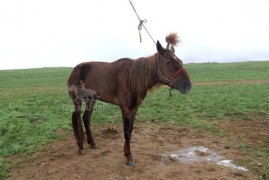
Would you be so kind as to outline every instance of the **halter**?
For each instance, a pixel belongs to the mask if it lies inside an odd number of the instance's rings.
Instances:
[[[161,78],[169,82],[172,87],[173,82],[172,81],[184,70],[186,69],[183,67],[182,67],[172,76],[172,80],[170,80],[165,77],[161,74],[160,65],[161,54],[158,59],[158,64],[157,62],[158,66],[158,74],[159,78]]]
[[[174,79],[184,70],[186,69],[183,67],[181,68],[176,72],[172,78],[173,79]]]

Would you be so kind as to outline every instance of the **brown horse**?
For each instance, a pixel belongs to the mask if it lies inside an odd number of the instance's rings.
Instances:
[[[149,57],[142,57],[135,60],[127,58],[120,59],[114,62],[109,63],[103,62],[87,62],[79,64],[74,68],[67,82],[70,96],[72,98],[75,108],[75,110],[72,115],[72,124],[77,144],[79,149],[77,153],[81,154],[85,153],[83,144],[84,136],[81,117],[81,109],[82,101],[85,101],[86,106],[83,117],[83,120],[86,131],[87,141],[91,148],[96,148],[96,144],[92,136],[90,125],[91,114],[93,113],[95,103],[97,99],[106,102],[119,106],[121,110],[124,129],[124,135],[125,141],[124,148],[124,152],[127,159],[127,166],[135,166],[130,147],[130,142],[135,116],[139,106],[142,102],[146,95],[148,90],[161,84],[167,85],[178,90],[184,94],[191,90],[192,85],[188,74],[183,66],[182,62],[175,54],[174,46],[179,42],[176,33],[172,33],[166,37],[167,47],[163,48],[159,41],[156,44],[158,52]]]

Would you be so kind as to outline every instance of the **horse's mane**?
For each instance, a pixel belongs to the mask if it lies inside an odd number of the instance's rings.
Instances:
[[[177,34],[178,33],[171,33],[165,37],[167,38],[165,39],[168,44],[174,46],[178,45],[179,42],[180,44],[180,40]]]
[[[129,82],[130,80],[131,86],[133,91],[136,92],[145,90],[145,87],[149,88],[149,90],[150,90],[154,89],[151,87],[159,87],[160,85],[161,84],[157,83],[158,77],[156,74],[157,74],[157,61],[158,55],[157,53],[149,57],[144,57],[134,60],[134,61],[133,65],[130,72]]]
[[[145,88],[146,86],[150,90],[160,87],[162,85],[159,83],[157,83],[158,79],[157,72],[157,66],[158,52],[153,55],[148,57],[143,57],[136,60],[135,59],[131,69],[130,74],[129,80],[131,84],[132,90],[135,92],[142,92]],[[167,35],[165,39],[167,44],[166,50],[168,51],[170,50],[169,46],[176,46],[180,41],[179,37],[178,37],[177,33],[171,33]]]

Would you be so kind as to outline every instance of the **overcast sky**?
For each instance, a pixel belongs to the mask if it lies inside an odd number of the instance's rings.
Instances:
[[[131,7],[128,0],[28,0],[0,0],[0,69],[9,69],[43,67],[73,66],[84,61],[113,61],[123,57],[137,58],[143,56],[149,56],[156,52],[155,46],[144,30],[142,30],[142,43],[140,43],[137,29],[138,20]],[[165,36],[171,32],[176,32],[180,35],[182,43],[176,47],[176,53],[185,63],[198,62],[225,62],[263,60],[269,60],[269,0],[164,0],[132,0],[141,18],[147,19],[146,26],[155,40],[159,40],[165,46]]]

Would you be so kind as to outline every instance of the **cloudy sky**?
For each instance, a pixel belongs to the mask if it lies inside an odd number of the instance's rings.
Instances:
[[[156,52],[155,46],[144,30],[142,30],[142,43],[140,43],[137,29],[138,20],[131,7],[128,0],[4,0],[0,0],[0,69],[9,69],[43,67],[74,66],[83,61],[113,61],[123,57],[137,58],[143,56],[149,56]],[[198,62],[228,62],[262,60],[269,60],[269,0],[153,0],[132,0],[141,18],[147,19],[146,26],[155,40],[159,40],[165,47],[165,36],[171,32],[176,32],[180,35],[182,43],[176,47],[176,53],[185,63]]]

